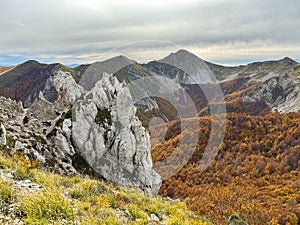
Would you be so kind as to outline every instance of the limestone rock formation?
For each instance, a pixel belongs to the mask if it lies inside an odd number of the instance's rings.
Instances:
[[[0,145],[6,145],[6,130],[2,123],[0,125]]]
[[[58,73],[54,76],[53,80],[55,87],[59,94],[59,98],[61,102],[65,102],[65,104],[73,105],[77,100],[81,99],[84,93],[84,90],[82,86],[78,85],[70,73],[67,73],[62,71],[58,71]]]
[[[156,195],[161,184],[160,176],[156,172],[152,170],[152,163],[150,151],[150,140],[149,135],[143,127],[139,120],[135,115],[136,111],[129,90],[124,83],[120,84],[117,78],[104,73],[102,80],[96,83],[95,87],[88,93],[84,99],[74,106],[73,113],[72,136],[73,142],[91,167],[98,173],[108,180],[123,185],[134,187],[141,190],[149,195]]]
[[[252,93],[248,96],[244,96],[244,102],[252,102],[263,101],[267,103],[273,110],[277,110],[282,113],[293,112],[297,112],[300,108],[299,102],[300,98],[299,80],[293,79],[286,74],[282,76],[275,76],[267,80],[260,85],[257,86]]]
[[[129,89],[115,77],[105,74],[90,92],[86,92],[81,86],[77,84],[72,76],[66,72],[59,71],[54,75],[48,78],[47,84],[53,84],[58,94],[57,100],[53,103],[45,99],[45,91],[41,91],[33,104],[28,109],[23,109],[22,105],[12,100],[0,97],[0,108],[2,112],[0,119],[5,123],[1,127],[1,143],[5,143],[6,137],[4,126],[9,130],[10,144],[16,151],[22,151],[29,157],[34,157],[47,167],[51,167],[56,171],[64,175],[81,175],[76,163],[83,157],[86,161],[84,164],[88,169],[109,181],[138,189],[149,195],[156,195],[161,185],[160,176],[152,170],[152,163],[150,151],[150,140],[149,135],[135,115],[136,111]],[[54,88],[50,86],[46,86],[49,90]]]

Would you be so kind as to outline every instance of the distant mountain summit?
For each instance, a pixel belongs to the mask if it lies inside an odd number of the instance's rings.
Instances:
[[[160,60],[159,61],[159,62],[174,66],[179,69],[183,71],[184,71],[184,76],[179,79],[181,83],[186,84],[197,84],[202,83],[200,84],[211,83],[215,83],[216,81],[212,72],[204,60],[189,52],[185,50],[179,50],[178,52],[174,53],[172,53],[168,56]]]
[[[186,50],[180,50],[169,55],[162,59],[150,62],[146,64],[141,64],[133,60],[121,55],[104,61],[91,64],[81,65],[72,68],[58,63],[54,64],[43,64],[33,60],[28,61],[14,67],[0,67],[0,95],[22,102],[27,109],[38,97],[41,92],[45,99],[51,102],[55,101],[58,96],[53,84],[53,76],[59,71],[67,72],[79,84],[87,91],[91,90],[98,81],[103,78],[103,73],[113,74],[120,82],[124,82],[129,85],[130,91],[137,107],[142,109],[163,108],[161,100],[156,99],[151,97],[152,93],[160,93],[166,89],[169,94],[173,93],[174,89],[172,82],[179,84],[192,97],[195,102],[196,106],[200,111],[207,106],[207,100],[202,89],[214,85],[220,84],[226,99],[226,95],[235,96],[234,100],[230,96],[230,102],[228,106],[228,111],[236,111],[238,105],[244,105],[242,110],[246,110],[254,109],[253,105],[259,105],[263,108],[256,107],[255,113],[266,110],[266,106],[271,110],[278,110],[282,112],[297,111],[300,107],[298,96],[300,96],[299,86],[300,74],[300,65],[294,60],[288,57],[278,60],[250,63],[246,65],[229,67],[215,64],[204,60]],[[144,100],[138,99],[143,92]],[[164,84],[161,88],[155,84]],[[174,118],[169,116],[164,114],[168,118]],[[166,79],[170,81],[166,83]]]
[[[136,62],[124,56],[120,55],[121,56],[114,57],[110,59],[100,62],[96,62],[90,65],[85,72],[81,78],[79,82],[79,84],[85,88],[85,90],[91,90],[97,82],[98,81],[103,78],[103,73],[115,74],[117,72],[125,67],[136,63]]]
[[[39,92],[45,88],[46,82],[49,77],[56,71],[61,67],[58,64],[46,65],[33,60],[31,60],[21,64],[17,66],[12,69],[5,72],[0,76],[0,95],[19,101],[23,102],[24,106],[27,107],[31,104],[30,99],[34,99],[38,97]],[[53,89],[53,94],[46,96],[47,100],[52,101],[57,97],[55,93],[55,89]]]
[[[51,80],[54,74],[60,70],[71,73],[75,79],[78,78],[86,66],[85,65],[74,68],[70,68],[61,64],[57,63],[53,64],[43,64],[38,62],[34,60],[30,60],[5,71],[4,71],[0,77],[0,95],[6,97],[19,101],[21,101],[26,108],[30,106],[37,98],[40,92],[42,92],[46,100],[50,101],[54,101],[57,97],[57,93]]]

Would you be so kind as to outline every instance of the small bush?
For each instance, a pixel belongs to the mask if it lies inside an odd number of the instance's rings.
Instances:
[[[63,177],[57,174],[41,172],[37,170],[35,171],[33,171],[34,177],[34,181],[38,184],[44,187],[49,188],[63,188],[61,187],[67,188],[71,187],[75,184],[82,182],[82,178],[78,177]]]
[[[21,212],[25,215],[24,222],[27,224],[32,224],[32,220],[36,222],[33,224],[45,224],[44,221],[55,221],[63,219],[70,221],[74,219],[73,211],[70,205],[70,202],[61,195],[59,191],[51,189],[48,189],[40,193],[31,194],[22,198],[20,202],[20,208]]]
[[[7,135],[6,140],[6,145],[10,147],[14,147],[15,143],[14,137],[11,135]]]
[[[15,179],[20,180],[28,180],[26,179],[33,180],[34,178],[34,174],[27,168],[22,167],[18,167],[14,172],[13,174],[15,178]]]
[[[2,201],[7,203],[11,202],[14,197],[14,192],[12,188],[11,184],[1,181],[0,182],[0,201]]]
[[[94,196],[91,200],[93,204],[100,207],[101,208],[111,208],[111,205],[109,199],[105,196]]]
[[[146,205],[145,208],[146,211],[149,215],[154,214],[160,219],[162,219],[164,211],[163,210],[163,204],[164,206],[163,202],[162,202],[158,200],[153,200],[152,204]]]
[[[14,201],[15,197],[15,194],[12,188],[11,184],[4,182],[0,181],[0,212],[6,215],[10,212],[8,211],[9,207],[9,203],[10,204]]]
[[[11,167],[11,163],[6,159],[0,155],[0,169],[7,169]]]
[[[78,199],[85,200],[89,199],[91,196],[100,195],[106,192],[107,190],[106,186],[102,182],[90,180],[85,180],[84,182],[76,184],[75,186],[70,189],[69,194],[72,198]]]
[[[141,219],[143,221],[147,222],[147,214],[137,207],[136,205],[130,204],[128,207],[128,212],[129,210],[131,217],[132,215],[133,220]]]

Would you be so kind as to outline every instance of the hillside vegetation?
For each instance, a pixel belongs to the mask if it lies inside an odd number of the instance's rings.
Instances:
[[[15,153],[13,159],[7,158],[7,155],[2,152],[8,150],[2,146],[0,157],[0,224],[73,224],[91,224],[95,225],[100,224],[114,225],[133,224],[181,224],[208,225],[212,223],[202,218],[196,216],[188,210],[184,204],[180,202],[158,198],[150,198],[133,189],[127,188],[106,183],[102,181],[77,177],[63,177],[59,175],[45,172],[36,168],[37,162],[28,160],[21,154]]]
[[[0,66],[0,74],[1,74],[6,71],[12,68],[13,67]]]
[[[220,147],[218,156],[205,171],[200,171],[199,166],[210,132],[210,116],[186,120],[191,123],[189,131],[180,131],[180,120],[167,124],[168,130],[164,141],[153,148],[152,153],[155,162],[162,160],[172,153],[180,138],[186,137],[192,141],[200,128],[199,141],[193,155],[181,171],[163,182],[160,192],[161,196],[168,196],[186,201],[190,209],[206,217],[216,224],[225,224],[227,217],[233,213],[238,213],[248,224],[289,224],[296,225],[300,223],[300,123],[299,119],[300,113],[291,113],[285,114],[273,113],[263,116],[256,116],[240,113],[227,114],[227,127],[224,141]],[[185,150],[180,148],[181,153],[174,161],[174,168],[180,163]],[[201,127],[194,127],[194,120],[200,121]],[[163,130],[159,126],[151,130],[158,132]]]

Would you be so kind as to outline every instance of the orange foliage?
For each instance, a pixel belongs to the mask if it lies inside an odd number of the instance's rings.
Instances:
[[[282,115],[276,112],[261,116],[254,116],[242,113],[232,113],[227,116],[227,126],[225,138],[219,150],[219,154],[207,170],[199,172],[199,164],[210,134],[210,117],[188,119],[193,125],[193,120],[199,120],[201,127],[192,127],[187,131],[180,131],[180,121],[173,121],[166,126],[168,130],[164,141],[153,148],[153,156],[154,162],[164,159],[173,152],[180,138],[186,135],[192,138],[200,129],[197,147],[193,155],[184,167],[176,174],[164,181],[160,191],[161,195],[186,200],[189,208],[206,217],[216,224],[224,224],[231,214],[238,213],[248,224],[300,224],[300,145],[300,113],[290,113]],[[180,160],[180,153],[174,163],[174,167]],[[184,155],[184,148],[180,152]]]

